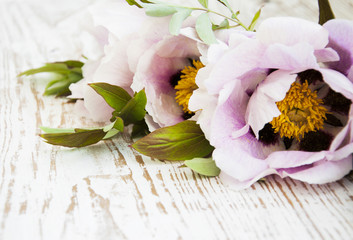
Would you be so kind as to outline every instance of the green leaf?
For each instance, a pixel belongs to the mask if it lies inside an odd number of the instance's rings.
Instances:
[[[191,9],[182,9],[180,10],[172,16],[172,17],[169,24],[169,30],[172,35],[178,35],[180,31],[180,29],[184,20],[188,17],[189,17],[192,11]]]
[[[74,133],[75,131],[75,129],[73,128],[57,128],[43,127],[43,126],[39,128],[46,133]]]
[[[140,8],[142,8],[141,5],[139,5],[136,1],[132,0],[126,0],[127,3],[132,6],[135,5]]]
[[[329,0],[318,0],[319,12],[319,24],[323,25],[326,22],[330,20],[335,18],[335,17],[330,5]]]
[[[166,5],[162,3],[159,3],[155,4],[141,4],[145,10],[146,15],[151,16],[158,17],[162,17],[166,16],[171,15],[177,12],[177,9],[174,7]]]
[[[216,0],[226,6],[227,8],[231,8],[231,7],[227,0]]]
[[[119,117],[120,117],[124,120],[124,124],[127,125],[141,121],[144,117],[146,113],[145,108],[147,101],[146,95],[143,89],[140,92],[136,93],[134,97],[130,99],[130,100],[123,108],[120,112],[118,111],[114,111],[113,115]]]
[[[135,138],[144,136],[150,133],[148,129],[148,127],[145,121],[146,120],[141,120],[143,121],[138,122],[133,125],[133,127],[131,135],[132,138]]]
[[[82,73],[74,72],[72,69],[71,72],[67,75],[67,79],[72,83],[75,83],[82,79],[83,77],[82,78]],[[74,69],[76,69],[75,67]]]
[[[54,95],[59,96],[68,95],[72,92],[69,90],[69,86],[73,83],[76,83],[82,79],[82,74],[77,72],[71,72],[68,74],[64,74],[66,75],[61,74],[58,76],[62,76],[58,79],[56,79],[48,83],[45,89],[44,95]]]
[[[240,11],[238,11],[232,14],[232,18],[237,19],[237,18],[240,13]]]
[[[117,111],[120,112],[131,99],[132,97],[123,88],[105,83],[91,83],[93,84],[89,84],[96,92],[102,96],[107,103],[109,105]]]
[[[114,129],[109,130],[104,137],[103,140],[105,140],[113,137],[119,133],[120,133],[120,131],[116,129],[112,128]]]
[[[212,29],[212,24],[207,13],[203,13],[197,18],[195,27],[198,35],[202,41],[209,45],[217,42],[216,38]]]
[[[211,158],[195,158],[191,160],[189,160],[184,162],[185,165],[194,171],[202,175],[209,176],[218,176],[220,172],[220,169],[216,166],[215,161]]]
[[[58,145],[68,147],[82,147],[94,144],[100,141],[100,140],[104,140],[112,137],[124,130],[124,123],[121,118],[117,118],[114,122],[104,127],[86,128],[85,129],[79,128],[70,128],[66,129],[43,127],[39,127],[46,133],[39,135],[45,139],[47,143],[54,145]]]
[[[108,125],[103,128],[103,131],[107,132],[111,130],[111,129],[115,129],[121,132],[124,130],[124,123],[123,119],[122,119],[119,117],[117,117],[115,121]]]
[[[62,63],[69,67],[71,69],[75,68],[80,69],[80,72],[82,72],[81,69],[83,67],[84,63],[80,61],[72,60],[67,60],[69,61],[57,62],[54,63]]]
[[[46,96],[50,95],[54,95],[61,96],[68,95],[71,93],[69,89],[69,85],[70,86],[72,82],[64,78],[61,79],[52,81],[46,86],[44,94]]]
[[[123,119],[122,119],[118,117],[115,122],[113,128],[114,129],[118,130],[119,132],[123,132],[124,130],[124,123]]]
[[[103,139],[108,139],[114,136],[119,133],[124,131],[124,122],[122,118],[117,117],[115,121],[108,125],[103,128],[103,131],[107,133]]]
[[[234,12],[231,6],[228,2],[227,0],[216,0],[221,3],[228,8],[228,9],[232,14],[232,16],[235,16],[236,19],[237,14],[235,13]]]
[[[262,9],[260,8],[255,14],[253,18],[251,23],[250,24],[248,28],[250,31],[253,31],[258,20],[260,16],[261,12]]]
[[[214,25],[212,26],[212,30],[228,29],[229,27],[229,21],[226,19],[225,19],[218,25]]]
[[[45,66],[39,68],[33,69],[28,70],[18,75],[19,76],[27,75],[25,76],[33,75],[39,73],[54,73],[50,76],[49,80],[51,80],[47,85],[45,90],[44,95],[52,95],[61,96],[70,94],[69,86],[73,83],[75,83],[79,81],[83,78],[82,73],[82,69],[83,63],[79,61],[69,60],[69,61],[49,63],[45,64]]]
[[[208,0],[198,0],[201,5],[207,9],[208,7]]]
[[[135,142],[132,147],[139,152],[145,155],[163,160],[187,160],[200,157],[204,157],[210,154],[214,149],[208,142],[199,126],[195,121],[184,121],[173,126],[158,129],[146,136]]]
[[[74,133],[70,132],[58,133],[49,133],[41,134],[40,136],[44,139],[45,139],[47,143],[54,145],[58,145],[68,147],[82,147],[94,144],[98,142],[103,139],[106,134],[102,129],[95,129],[91,130],[83,129],[75,129]]]
[[[46,63],[45,66],[38,68],[28,70],[21,73],[17,76],[21,76],[26,75],[26,76],[33,75],[39,73],[50,72],[60,74],[69,74],[70,72],[66,64],[62,63]]]

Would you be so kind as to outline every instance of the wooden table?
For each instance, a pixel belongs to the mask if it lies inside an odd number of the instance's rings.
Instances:
[[[180,168],[181,163],[163,162],[139,155],[130,148],[131,141],[128,136],[124,135],[97,145],[80,149],[67,149],[46,144],[38,136],[40,126],[63,127],[93,126],[94,123],[73,114],[73,105],[62,99],[42,96],[45,84],[44,79],[19,78],[15,76],[20,72],[55,60],[79,59],[82,52],[81,40],[75,32],[75,22],[83,10],[95,1],[80,1],[0,0],[0,208],[0,239],[164,239],[353,239],[353,179],[349,176],[337,182],[324,185],[310,185],[289,179],[271,178],[242,191],[233,191],[221,183],[220,179],[203,177],[186,168]],[[243,16],[250,16],[261,2],[268,2],[263,11],[263,17],[279,15],[293,15],[316,21],[317,17],[316,1],[297,0],[293,1],[276,0],[266,1],[250,1],[243,0],[240,7],[251,10]],[[353,5],[349,0],[334,0],[332,5],[337,17],[352,19]]]

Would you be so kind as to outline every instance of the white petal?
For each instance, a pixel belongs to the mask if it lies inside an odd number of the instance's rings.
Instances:
[[[346,77],[342,74],[336,71],[328,69],[320,69],[321,74],[322,73],[324,81],[329,85],[331,89],[342,94],[343,95],[347,98],[351,100],[353,100],[353,83]]]
[[[297,75],[286,71],[277,70],[269,75],[258,87],[254,93],[251,97],[248,105],[245,117],[246,121],[251,127],[257,139],[259,137],[258,135],[259,131],[263,128],[265,124],[270,122],[273,118],[278,116],[281,114],[277,107],[276,102],[283,100],[292,83],[296,80]]]
[[[278,17],[274,18],[269,18],[263,21],[259,27],[257,34],[257,38],[263,43],[267,45],[278,43],[290,46],[294,45],[301,42],[305,42],[311,45],[314,49],[318,49],[325,48],[328,42],[328,31],[320,25],[316,23],[308,21],[303,19],[291,17]]]
[[[269,46],[266,50],[260,62],[259,67],[272,69],[291,70],[295,72],[300,72],[309,69],[314,69],[319,67],[317,60],[314,54],[314,50],[312,46],[307,43],[303,42],[291,46],[287,46],[282,44],[275,43]]]
[[[283,177],[285,176],[289,176],[294,179],[307,182],[310,184],[323,184],[339,180],[347,174],[352,170],[352,155],[346,158],[339,161],[324,161],[316,162],[313,167],[308,168],[304,170],[293,173],[284,171]]]

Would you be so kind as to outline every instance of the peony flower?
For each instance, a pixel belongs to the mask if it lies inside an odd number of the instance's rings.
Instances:
[[[188,100],[193,92],[197,87],[195,83],[196,72],[204,66],[198,59],[200,54],[198,50],[196,41],[184,36],[174,36],[166,34],[163,38],[143,53],[138,62],[132,86],[134,91],[138,91],[145,89],[147,100],[146,110],[151,117],[146,119],[151,132],[160,127],[170,126],[190,118],[193,113],[188,108]]]
[[[100,25],[110,30],[110,41],[105,47],[105,54],[102,58],[85,65],[83,69],[84,81],[71,86],[72,97],[85,99],[76,104],[77,110],[97,121],[108,121],[113,111],[97,93],[87,85],[87,83],[98,82],[105,82],[122,87],[132,95],[134,91],[145,89],[147,97],[147,104],[146,109],[148,113],[146,120],[151,131],[161,127],[173,125],[190,117],[193,113],[187,109],[187,102],[196,86],[195,79],[197,70],[204,66],[197,60],[200,55],[197,45],[197,41],[183,35],[174,36],[169,33],[169,23],[170,17],[162,18],[153,18],[145,16],[140,21],[139,31],[131,32],[131,29],[124,37],[120,36],[127,29],[125,25],[121,31],[113,22],[120,18],[111,13],[115,6],[109,7],[96,8],[95,21]],[[121,9],[116,9],[116,15],[127,14]],[[127,10],[140,11],[125,4],[124,6]],[[136,19],[132,21],[134,29],[138,25]],[[131,16],[135,17],[139,14],[134,12]],[[194,23],[190,22],[184,26],[188,26]]]
[[[340,20],[334,19],[324,24],[324,27],[330,32],[329,38],[329,42],[328,46],[334,49],[338,53],[340,57],[340,61],[337,61],[329,63],[328,64],[329,67],[338,71],[342,73],[348,77],[353,82],[353,41],[349,41],[349,39],[353,39],[353,32],[352,21],[346,20]]]
[[[90,87],[86,84],[97,82],[105,82],[114,85],[118,85],[123,88],[133,96],[133,92],[130,87],[133,78],[133,74],[130,70],[127,60],[127,54],[126,49],[133,37],[133,35],[129,35],[120,40],[115,39],[111,34],[109,44],[105,46],[105,55],[101,58],[95,61],[88,61],[82,68],[84,79],[77,83],[70,86],[71,93],[73,94],[69,97],[78,99],[83,98],[83,101],[77,101],[76,106],[76,111],[80,113],[84,116],[88,116],[95,121],[107,122],[111,117],[114,110],[107,104],[103,98]]]
[[[89,60],[82,68],[84,79],[77,83],[69,86],[72,93],[71,98],[80,99],[76,104],[76,112],[83,116],[88,117],[96,121],[107,122],[111,117],[113,110],[100,95],[95,92],[92,88],[88,86],[88,83],[101,82],[105,82],[113,85],[117,85],[123,88],[133,96],[133,92],[130,86],[132,82],[133,76],[129,63],[128,48],[130,44],[137,36],[137,32],[141,27],[147,18],[143,10],[130,6],[123,1],[113,2],[97,3],[91,10],[91,14],[97,29],[105,29],[109,34],[109,38],[107,42],[103,44],[104,52],[100,58]],[[125,21],[129,24],[116,24],[116,22],[122,22]]]
[[[319,184],[338,180],[348,173],[352,168],[353,136],[353,110],[351,106],[353,99],[353,84],[349,77],[352,62],[350,57],[339,58],[343,52],[348,56],[346,49],[351,39],[341,38],[333,32],[330,36],[331,24],[335,24],[334,30],[352,32],[353,22],[326,23],[325,27],[300,19],[286,17],[266,19],[260,26],[256,34],[240,32],[232,34],[227,48],[216,45],[209,48],[208,63],[197,75],[196,82],[199,87],[190,98],[189,109],[193,111],[202,110],[197,121],[214,147],[213,157],[221,171],[221,178],[239,189],[249,186],[259,179],[271,174],[276,174],[282,177],[289,177],[310,183]],[[343,30],[344,26],[351,30]]]

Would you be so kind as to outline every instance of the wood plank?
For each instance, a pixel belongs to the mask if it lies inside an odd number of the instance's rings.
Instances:
[[[81,51],[78,36],[58,31],[63,27],[69,25],[79,14],[77,5],[70,6],[67,1],[63,3],[70,15],[62,12],[52,19],[53,9],[44,14],[39,13],[52,6],[43,3],[39,6],[30,1],[0,1],[0,39],[1,43],[0,62],[0,239],[242,239],[246,238],[265,239],[350,239],[353,234],[353,177],[347,177],[337,182],[324,185],[311,185],[292,180],[272,177],[243,191],[234,191],[222,184],[218,178],[206,178],[180,167],[181,163],[161,162],[138,154],[128,146],[132,143],[126,133],[120,137],[90,147],[79,149],[66,149],[45,144],[37,135],[39,126],[67,127],[94,125],[91,121],[72,114],[73,106],[64,100],[41,96],[45,85],[44,81],[15,77],[19,72],[42,64],[48,61],[80,58]],[[272,0],[268,7],[272,12],[267,15],[293,15],[315,20],[316,8],[315,1],[286,1]],[[351,19],[352,4],[348,1],[338,0],[332,4],[338,15]],[[246,1],[242,1],[242,7],[246,9]],[[255,10],[258,5],[252,4]]]

